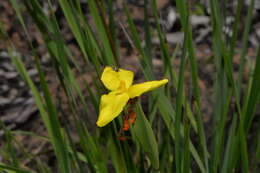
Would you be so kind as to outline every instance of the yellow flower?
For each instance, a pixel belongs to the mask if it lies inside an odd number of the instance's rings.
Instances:
[[[125,70],[123,69],[119,69],[116,71],[114,70],[110,67],[106,67],[103,72],[101,78],[101,80],[107,89],[111,90],[111,93],[102,95],[99,110],[99,116],[97,122],[98,127],[102,127],[106,125],[119,115],[122,111],[125,105],[127,104],[128,100],[137,97],[146,92],[157,88],[167,83],[169,79],[165,79],[158,81],[151,81],[132,85],[134,75],[132,71]]]

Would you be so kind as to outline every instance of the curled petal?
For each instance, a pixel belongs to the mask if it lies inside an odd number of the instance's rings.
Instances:
[[[134,75],[132,71],[124,70],[125,69],[120,69],[117,71],[113,70],[113,68],[111,67],[105,67],[104,71],[103,72],[101,77],[101,81],[102,81],[106,88],[112,91],[119,89],[120,85],[122,88],[122,83],[125,88],[130,88],[128,87],[132,85],[132,83]]]
[[[164,80],[157,81],[153,81],[145,82],[140,84],[136,84],[131,86],[130,87],[128,90],[128,94],[130,98],[138,97],[139,96],[144,93],[155,89],[161,86],[166,84],[168,81],[168,79],[162,79]]]
[[[118,94],[115,92],[110,92],[110,93],[106,95],[102,95],[101,99],[99,116],[98,119],[97,124],[99,127],[103,127],[104,126],[110,122],[119,115],[122,111],[124,107],[127,103],[129,99],[129,97],[127,93]]]

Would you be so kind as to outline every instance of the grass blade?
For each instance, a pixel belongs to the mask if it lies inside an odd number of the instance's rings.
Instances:
[[[158,146],[151,126],[149,122],[146,118],[142,110],[140,103],[138,103],[136,107],[137,117],[135,124],[132,129],[135,137],[136,137],[139,142],[141,147],[148,156],[151,161],[153,166],[155,169],[159,169],[159,159]]]

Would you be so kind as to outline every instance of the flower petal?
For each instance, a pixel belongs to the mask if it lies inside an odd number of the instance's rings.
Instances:
[[[120,81],[124,81],[126,89],[127,88],[129,88],[132,84],[134,76],[134,73],[131,71],[126,70],[122,69],[119,69],[118,73]]]
[[[117,72],[115,71],[110,67],[105,67],[105,69],[104,69],[101,77],[101,81],[102,81],[106,88],[113,91],[119,88],[120,84],[120,80],[119,80]]]
[[[130,88],[128,87],[132,85],[132,83],[134,75],[132,71],[124,70],[125,69],[120,69],[117,71],[113,70],[113,68],[111,67],[105,67],[105,68],[103,72],[101,77],[101,81],[102,81],[106,88],[112,91],[119,89],[120,86],[122,86],[122,82],[125,88]]]
[[[156,81],[152,81],[146,82],[139,84],[132,85],[128,90],[128,94],[130,98],[133,98],[139,96],[145,92],[147,92],[155,89],[167,83],[168,81],[168,79],[162,79],[164,80]]]
[[[99,127],[103,127],[104,126],[110,122],[119,115],[122,111],[124,107],[127,103],[129,99],[129,97],[127,93],[118,94],[115,92],[110,92],[110,93],[106,95],[102,95],[101,99],[99,116],[98,119],[97,124]]]

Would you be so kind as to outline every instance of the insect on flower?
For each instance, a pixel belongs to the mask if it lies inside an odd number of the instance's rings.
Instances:
[[[134,76],[134,72],[126,70],[120,68],[115,70],[111,67],[105,67],[103,72],[101,76],[101,80],[107,89],[111,91],[107,94],[102,95],[101,97],[99,109],[99,116],[97,122],[97,126],[102,127],[106,125],[118,116],[123,110],[123,109],[127,104],[130,101],[134,98],[139,96],[144,93],[155,89],[167,83],[169,79],[165,79],[157,81],[150,81],[138,84],[132,84]],[[127,121],[134,123],[136,117],[129,109],[129,118]],[[125,128],[127,130],[127,124]]]

